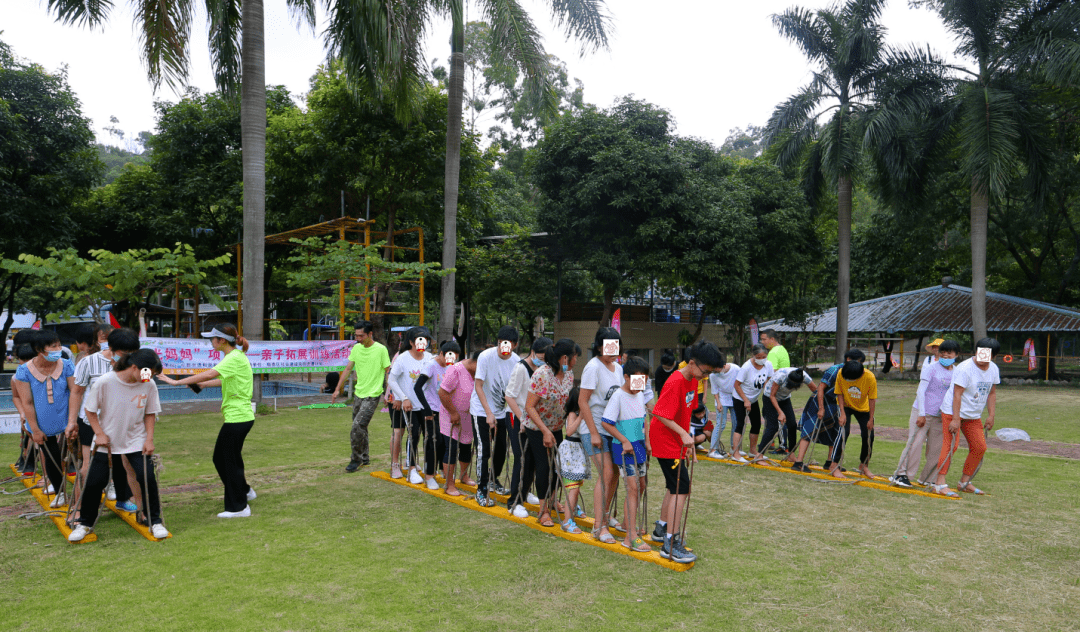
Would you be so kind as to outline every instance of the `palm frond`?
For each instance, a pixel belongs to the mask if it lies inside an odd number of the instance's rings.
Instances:
[[[1020,143],[1020,131],[1017,126],[1021,107],[1011,92],[995,86],[983,86],[968,84],[961,93],[962,107],[958,139],[962,155],[961,164],[965,174],[972,178],[973,186],[984,187],[993,195],[1004,194],[1015,165]]]
[[[609,48],[609,39],[613,32],[612,17],[607,13],[605,0],[550,0],[552,17],[557,26],[564,29],[567,39],[573,38],[581,42],[580,53],[583,57],[587,53]]]
[[[763,144],[767,147],[773,144],[781,135],[792,132],[805,126],[821,102],[822,95],[818,82],[813,82],[797,93],[778,105],[774,110],[767,123],[763,140]]]
[[[799,7],[793,7],[779,14],[774,14],[770,17],[774,25],[784,37],[796,45],[810,61],[823,62],[830,58],[831,47],[822,31],[820,22],[810,10]]]
[[[57,20],[66,25],[72,25],[87,26],[92,28],[103,23],[114,4],[111,0],[48,0],[47,7],[48,12],[55,15]]]
[[[176,89],[186,83],[189,65],[189,45],[191,25],[194,11],[193,0],[175,0],[168,2],[157,0],[140,0],[136,6],[135,23],[138,30],[143,60],[147,67],[148,74],[155,91],[163,81],[172,88]]]
[[[315,0],[285,0],[291,16],[294,20],[299,31],[306,26],[314,35],[314,31],[316,24],[316,11]]]
[[[241,43],[242,23],[241,0],[206,0],[206,7],[209,24],[209,44],[211,63],[214,72],[216,86],[223,92],[229,95],[237,95],[241,80]]]

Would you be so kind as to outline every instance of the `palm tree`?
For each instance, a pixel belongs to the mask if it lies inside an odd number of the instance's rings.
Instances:
[[[962,172],[971,181],[970,227],[972,254],[972,322],[975,341],[986,336],[986,249],[990,201],[1004,195],[1010,183],[1023,176],[1038,198],[1046,190],[1047,151],[1052,142],[1045,137],[1048,108],[1038,97],[1039,91],[1057,85],[1075,84],[1080,76],[1080,7],[1071,0],[924,0],[916,4],[933,7],[958,42],[956,55],[970,59],[976,67],[949,66],[954,71],[953,92],[941,120],[954,131]]]
[[[235,95],[239,87],[241,106],[243,193],[243,332],[251,339],[262,339],[264,321],[265,155],[266,106],[263,0],[204,0],[209,21],[209,43],[216,84],[226,94]],[[386,84],[397,98],[404,113],[421,73],[422,61],[416,57],[419,12],[415,11],[412,2],[396,0],[321,0],[332,21],[323,37],[331,58],[340,59],[360,90]],[[185,84],[188,73],[188,44],[196,3],[191,0],[134,0],[135,22],[149,79],[156,90],[164,80],[172,88]],[[48,9],[62,23],[94,28],[104,23],[114,4],[109,0],[48,0]],[[316,0],[284,0],[301,22],[314,29]]]
[[[838,266],[836,360],[840,362],[847,347],[850,278],[851,222],[853,179],[863,158],[865,126],[874,107],[874,83],[884,55],[884,29],[878,22],[885,0],[848,0],[842,4],[814,12],[796,7],[772,16],[773,22],[783,36],[795,43],[815,66],[812,80],[797,93],[776,107],[767,124],[765,142],[780,168],[788,168],[801,162],[804,185],[812,203],[818,198],[827,184],[836,186],[838,213]]]
[[[526,80],[526,90],[540,97],[550,111],[557,109],[556,93],[549,82],[548,60],[535,25],[518,0],[476,0],[480,10],[491,29],[492,57],[522,71]],[[452,24],[444,198],[444,233],[442,266],[445,270],[455,267],[457,243],[456,229],[463,99],[464,95],[465,37],[464,0],[434,0],[431,4],[436,13],[449,14]],[[606,15],[604,0],[548,0],[557,24],[564,27],[567,37],[573,36],[582,42],[581,54],[607,47],[611,19]],[[442,277],[438,339],[445,340],[452,337],[455,308],[456,276],[452,273]]]

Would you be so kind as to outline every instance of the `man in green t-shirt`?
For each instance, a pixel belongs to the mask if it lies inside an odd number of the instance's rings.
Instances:
[[[353,417],[351,433],[351,459],[346,468],[346,472],[356,472],[360,466],[369,464],[369,443],[368,426],[382,399],[386,386],[387,377],[391,365],[387,349],[383,344],[374,341],[372,336],[373,326],[371,322],[366,320],[356,321],[354,335],[357,342],[351,349],[346,366],[332,395],[331,402],[335,401],[354,368],[356,372],[356,381],[353,391]]]
[[[771,363],[774,371],[791,366],[789,355],[785,347],[781,345],[776,331],[772,329],[765,329],[760,334],[760,343],[764,345],[769,351],[766,359]]]

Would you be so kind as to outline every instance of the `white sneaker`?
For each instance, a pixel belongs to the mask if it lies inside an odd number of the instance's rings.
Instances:
[[[741,455],[746,453],[740,453],[741,454],[740,455],[735,455],[731,457],[731,460],[740,463],[744,464],[748,464],[750,462],[745,458]]]
[[[68,537],[68,542],[80,542],[94,530],[91,527],[87,527],[81,524],[77,524]]]
[[[61,492],[62,493],[57,494],[50,503],[50,508],[59,508],[65,506],[66,502],[65,494]]]
[[[706,455],[710,458],[717,459],[723,459],[725,455],[718,450],[712,450]]]
[[[151,533],[153,537],[160,540],[169,537],[169,531],[160,523],[156,523],[151,528]]]
[[[51,495],[55,493],[55,490],[52,484],[48,484],[45,490],[46,495]]]
[[[247,493],[246,498],[249,502],[257,498],[257,495],[254,489],[249,487],[249,491]]]
[[[514,508],[511,513],[516,517],[523,519],[529,517],[529,513],[525,507],[521,504],[516,504]]]
[[[429,490],[437,490],[441,488],[438,483],[434,477],[430,477],[425,480],[426,486]]]
[[[535,494],[530,492],[526,497],[526,501],[531,504],[536,504],[537,506],[540,502],[539,498]]]
[[[251,516],[250,507],[245,505],[245,508],[238,512],[233,512],[225,511],[218,514],[217,513],[217,517],[222,518],[228,518],[249,517]]]
[[[107,500],[114,501],[117,499],[114,483],[110,480],[106,489],[106,494]]]
[[[421,484],[425,481],[419,474],[415,468],[411,468],[409,474],[409,482],[413,484]]]

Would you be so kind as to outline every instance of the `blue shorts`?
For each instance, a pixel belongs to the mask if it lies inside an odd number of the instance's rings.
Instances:
[[[633,448],[633,456],[624,454],[621,443],[616,442],[612,442],[612,456],[614,464],[618,466],[623,476],[646,475],[647,452],[643,441],[634,441],[630,443]]]
[[[611,437],[603,435],[599,435],[601,438],[601,446],[598,448],[594,447],[591,442],[591,435],[586,432],[581,432],[579,431],[582,447],[587,456],[592,456],[611,451]]]

